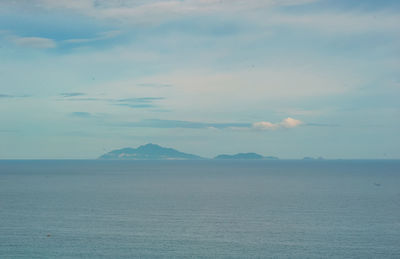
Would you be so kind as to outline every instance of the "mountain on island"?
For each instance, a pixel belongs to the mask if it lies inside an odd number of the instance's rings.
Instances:
[[[172,148],[167,148],[154,144],[149,144],[143,145],[136,148],[125,148],[114,150],[103,155],[98,158],[104,160],[200,160],[207,159],[196,155],[181,152]],[[278,160],[279,158],[271,156],[265,157],[259,154],[255,153],[239,153],[232,155],[224,154],[216,156],[214,159],[219,160]]]
[[[99,159],[108,160],[196,160],[203,159],[202,157],[195,155],[181,152],[171,148],[167,148],[154,144],[149,144],[143,145],[136,148],[126,148],[114,150],[99,157]]]
[[[263,160],[261,159],[268,160],[275,160],[279,159],[277,157],[273,157],[271,156],[265,157],[259,154],[255,153],[237,153],[239,154],[230,155],[224,154],[216,156],[214,159],[221,160]]]

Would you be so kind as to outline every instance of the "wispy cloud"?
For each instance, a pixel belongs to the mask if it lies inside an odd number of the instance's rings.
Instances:
[[[148,119],[137,122],[124,123],[123,126],[136,127],[162,128],[179,128],[198,129],[215,128],[220,129],[227,128],[240,127],[242,128],[251,127],[251,123],[214,123],[198,122],[178,120],[172,120],[152,119]]]
[[[389,11],[352,12],[351,11],[345,12],[322,11],[317,13],[296,14],[280,13],[275,13],[267,19],[257,20],[260,24],[268,25],[287,25],[293,28],[303,28],[316,29],[326,34],[339,33],[364,32],[368,31],[377,32],[398,31],[400,28],[400,15]]]
[[[252,125],[254,129],[261,130],[276,130],[282,128],[294,128],[303,124],[305,124],[301,121],[289,117],[285,119],[278,123],[273,123],[266,121],[256,122]]]
[[[69,114],[71,115],[70,116],[74,117],[85,118],[90,118],[94,116],[91,113],[87,112],[73,112]]]
[[[5,94],[0,94],[0,98],[13,98],[16,96]]]
[[[20,95],[16,95],[4,94],[0,94],[0,99],[13,98],[24,98],[31,97],[31,95],[25,95],[27,94]]]
[[[181,14],[187,12],[192,12],[201,11],[205,12],[227,10],[236,10],[237,8],[250,9],[265,6],[277,6],[300,5],[318,1],[319,0],[232,0],[228,1],[214,0],[192,0],[188,1],[168,0],[153,0],[147,1],[125,0],[122,1],[118,0],[98,1],[86,0],[60,0],[56,1],[50,0],[34,0],[33,2],[44,7],[51,8],[66,8],[83,12],[87,14],[96,15],[95,11],[99,15],[109,16],[118,14],[137,14],[139,11],[144,12],[156,7],[160,8],[164,11],[174,11]]]
[[[32,3],[36,8],[57,9],[68,9],[81,14],[102,19],[111,19],[128,23],[155,23],[169,20],[186,15],[207,14],[218,13],[222,14],[227,13],[234,13],[241,11],[253,10],[259,8],[268,8],[277,6],[300,5],[318,1],[319,0],[232,0],[228,1],[214,0],[192,0],[188,1],[170,0],[157,0],[143,1],[127,0],[123,1],[117,0],[102,1],[82,0],[33,0]]]
[[[17,35],[10,31],[6,30],[0,30],[0,37],[18,46],[31,48],[42,49],[46,49],[53,48],[57,47],[57,46],[56,42],[52,39],[43,37],[31,36],[23,36]],[[0,3],[0,8],[1,6],[1,1]]]
[[[49,38],[34,36],[25,37],[25,36],[16,35],[9,31],[0,31],[0,35],[8,41],[13,43],[18,46],[31,48],[42,49],[49,49],[58,47],[59,43],[75,44],[86,43],[110,39],[114,38],[122,33],[117,30],[113,31],[109,31],[97,33],[97,35],[93,37],[89,38],[77,38],[64,40],[57,42],[56,40]],[[1,2],[0,5],[1,7]]]
[[[115,105],[121,106],[125,106],[131,108],[152,108],[157,106],[151,103],[116,103]]]
[[[96,112],[78,111],[74,111],[76,112],[71,112],[67,114],[67,116],[82,119],[88,119],[93,120],[100,119],[100,121],[102,121],[108,117],[109,117],[109,114],[107,113]]]
[[[71,92],[67,93],[60,93],[60,96],[68,98],[69,97],[76,97],[83,96],[87,95],[85,93],[77,92]]]
[[[87,94],[78,92],[72,92],[68,93],[61,93],[60,96],[64,97],[59,101],[82,101],[80,102],[89,101],[89,102],[96,101],[103,102],[111,104],[111,105],[124,106],[131,108],[150,108],[157,107],[155,102],[166,99],[163,97],[147,97],[127,98],[123,98],[119,99],[115,98],[107,98],[91,97],[87,97],[86,98]]]
[[[117,30],[113,31],[110,31],[98,33],[97,36],[90,38],[78,38],[65,40],[62,42],[67,43],[72,43],[76,44],[83,43],[87,43],[97,41],[110,39],[115,37],[122,33],[121,32]]]
[[[110,101],[110,99],[101,98],[93,97],[76,98],[74,97],[81,97],[79,96],[72,96],[70,97],[65,97],[61,99],[59,99],[57,100],[64,101],[69,101],[73,102],[77,101],[78,102],[95,101]]]
[[[55,41],[51,39],[47,38],[37,37],[26,37],[13,36],[9,37],[9,40],[16,44],[20,46],[33,48],[44,49],[54,48],[57,46]]]
[[[160,100],[164,100],[166,98],[160,97],[142,97],[140,98],[129,98],[113,100],[110,100],[111,103],[115,105],[121,106],[125,106],[131,108],[150,108],[157,107],[157,106],[155,102]]]
[[[161,23],[186,16],[201,15],[237,15],[238,12],[242,13],[241,17],[257,23],[267,25],[283,25],[298,26],[321,29],[328,32],[339,31],[343,31],[347,32],[351,31],[380,30],[399,30],[399,16],[390,12],[390,8],[386,11],[379,11],[363,12],[350,10],[347,12],[337,12],[330,10],[324,13],[307,13],[286,12],[282,10],[276,10],[276,7],[293,6],[299,6],[322,1],[318,0],[232,0],[228,1],[214,0],[191,0],[187,1],[171,0],[151,0],[147,1],[125,0],[94,1],[92,0],[33,0],[28,2],[38,8],[61,10],[68,10],[78,13],[82,15],[126,23],[135,24],[147,24]],[[102,32],[98,36],[91,38],[79,38],[66,40],[67,43],[80,43],[106,39],[118,35],[118,31]],[[21,1],[21,5],[27,5],[27,1]]]
[[[130,103],[147,103],[152,102],[158,100],[162,100],[165,98],[161,97],[142,97],[140,98],[134,98],[118,99],[117,102]]]

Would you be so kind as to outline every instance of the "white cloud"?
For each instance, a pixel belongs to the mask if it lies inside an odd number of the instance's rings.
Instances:
[[[49,48],[55,48],[57,45],[55,41],[49,38],[39,37],[25,37],[13,34],[11,31],[4,30],[0,30],[0,39],[2,38],[9,42],[11,42],[17,45],[25,47],[44,49]]]
[[[274,130],[278,128],[279,128],[279,124],[275,124],[270,122],[262,121],[261,122],[257,122],[253,123],[253,128],[261,130]]]
[[[273,123],[265,121],[257,122],[253,123],[253,128],[259,130],[275,130],[281,128],[294,128],[303,124],[303,122],[299,120],[297,120],[289,117],[285,119],[278,123]]]
[[[24,37],[12,36],[8,39],[16,44],[20,46],[28,47],[33,48],[38,48],[43,49],[50,48],[54,48],[56,47],[56,43],[52,39],[37,37]]]
[[[289,117],[285,119],[279,124],[283,127],[288,128],[293,128],[298,126],[302,124],[303,122],[299,120],[297,120]]]

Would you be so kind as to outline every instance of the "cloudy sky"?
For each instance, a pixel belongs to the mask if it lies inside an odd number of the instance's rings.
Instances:
[[[151,142],[208,157],[221,153],[254,152],[286,158],[301,158],[305,156],[322,156],[328,158],[400,158],[400,0],[351,0],[0,0],[0,158],[93,158],[113,149],[139,145]]]

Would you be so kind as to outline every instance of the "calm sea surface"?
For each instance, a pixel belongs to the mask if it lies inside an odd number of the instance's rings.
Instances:
[[[400,161],[196,161],[4,161],[0,161],[0,258],[240,258],[400,258]]]

